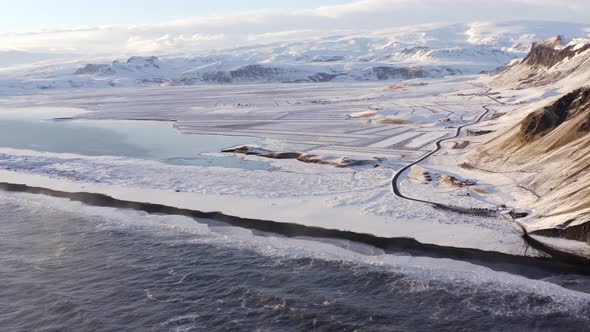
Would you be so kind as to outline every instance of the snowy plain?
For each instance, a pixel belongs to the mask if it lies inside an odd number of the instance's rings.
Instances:
[[[259,138],[262,147],[276,151],[296,151],[319,155],[325,158],[352,158],[375,159],[376,166],[338,168],[289,160],[264,159],[273,168],[264,170],[169,165],[156,160],[141,160],[127,157],[95,156],[0,148],[0,181],[45,187],[72,192],[82,191],[104,193],[120,199],[151,202],[203,211],[219,211],[229,215],[373,234],[382,237],[409,237],[425,243],[472,248],[522,255],[536,253],[524,244],[520,230],[505,219],[476,217],[437,210],[426,204],[407,201],[392,195],[391,179],[398,169],[432,150],[435,140],[453,133],[455,125],[472,121],[490,101],[483,93],[486,89],[473,84],[473,77],[460,79],[425,80],[396,83],[395,90],[384,84],[253,85],[152,88],[132,88],[117,90],[116,95],[104,90],[61,93],[57,92],[6,99],[1,103],[5,114],[38,112],[49,121],[53,110],[68,106],[74,113],[58,115],[78,119],[128,119],[155,120],[172,125],[185,135],[196,134],[228,135]],[[447,200],[446,195],[421,189],[414,191],[424,197]],[[349,115],[368,108],[377,109],[371,118],[354,118]],[[406,124],[379,124],[379,118],[394,115]],[[261,161],[261,157],[237,155],[233,157]]]

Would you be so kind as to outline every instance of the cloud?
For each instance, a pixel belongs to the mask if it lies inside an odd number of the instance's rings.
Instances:
[[[572,11],[585,10],[587,13],[588,5],[587,0],[568,0],[564,1],[546,0],[514,0],[514,2],[527,4],[533,6],[542,6],[550,8],[566,9]]]
[[[145,38],[140,35],[134,35],[129,37],[126,43],[127,51],[141,54],[145,54],[157,52],[168,49],[178,52],[189,52],[194,50],[195,46],[203,44],[207,45],[213,42],[223,41],[226,37],[222,34],[201,34],[197,33],[190,36],[186,36],[182,34],[178,35],[174,35],[166,34],[157,38]]]
[[[0,33],[0,44],[3,49],[16,49],[40,52],[51,50],[77,52],[81,54],[115,54],[120,55],[152,53],[193,52],[210,49],[229,48],[249,44],[287,40],[302,36],[306,38],[344,31],[358,31],[432,22],[459,22],[483,20],[535,19],[542,20],[561,20],[590,21],[590,6],[586,5],[587,0],[556,1],[552,0],[484,0],[480,1],[466,0],[358,0],[346,4],[320,7],[306,10],[275,10],[232,13],[226,15],[190,18],[152,24],[107,26],[65,30],[48,30],[25,33]]]
[[[304,37],[308,36],[312,36],[317,33],[312,29],[306,29],[304,30],[296,30],[280,31],[263,33],[255,34],[250,34],[246,37],[248,41],[257,43],[272,42],[278,40],[286,41],[286,40],[306,38]]]

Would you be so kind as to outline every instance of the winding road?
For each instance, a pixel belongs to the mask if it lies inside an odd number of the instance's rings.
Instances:
[[[415,198],[409,197],[403,194],[400,190],[399,185],[399,181],[401,177],[407,170],[434,155],[442,149],[442,143],[451,140],[458,138],[464,128],[475,125],[481,122],[491,111],[488,107],[492,105],[481,106],[485,110],[474,122],[466,124],[457,128],[455,135],[452,137],[441,139],[436,142],[436,148],[412,163],[400,169],[393,177],[392,182],[393,193],[400,198],[412,201],[428,204],[438,208],[442,208],[458,212],[479,215],[482,211],[468,208],[462,208]],[[553,258],[558,258],[562,261],[577,264],[587,262],[590,258],[579,255],[559,249],[544,243],[532,237],[529,233],[525,226],[516,220],[509,221],[522,231],[522,237],[527,245]],[[490,88],[481,95],[483,95],[504,106],[506,104],[488,95]]]
[[[490,111],[488,107],[490,105],[482,106],[485,111],[473,122],[457,127],[456,132],[454,136],[438,140],[436,143],[436,148],[419,159],[410,164],[407,165],[399,170],[394,176],[392,180],[392,186],[394,194],[399,197],[408,200],[434,205],[438,207],[446,207],[451,208],[449,206],[442,204],[414,198],[406,196],[400,191],[399,184],[399,180],[402,175],[409,169],[414,166],[422,162],[437,153],[442,149],[442,143],[460,137],[462,130],[467,127],[475,125],[481,122]]]

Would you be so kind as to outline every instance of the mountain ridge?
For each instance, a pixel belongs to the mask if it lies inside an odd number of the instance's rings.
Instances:
[[[75,62],[68,64],[33,65],[23,72],[12,72],[8,78],[0,72],[0,84],[23,90],[85,88],[103,88],[154,85],[172,85],[260,83],[393,81],[421,78],[437,78],[453,75],[478,74],[497,70],[526,55],[534,41],[554,35],[564,29],[569,38],[587,37],[590,26],[578,24],[558,25],[553,22],[481,22],[454,24],[433,24],[404,27],[368,32],[326,36],[312,39],[305,39],[237,47],[232,49],[202,52],[188,56],[136,56],[108,62]]]

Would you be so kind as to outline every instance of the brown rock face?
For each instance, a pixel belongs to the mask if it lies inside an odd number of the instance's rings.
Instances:
[[[583,87],[569,93],[529,115],[518,125],[480,147],[470,160],[470,165],[499,172],[519,172],[513,179],[520,187],[526,188],[538,196],[538,200],[529,206],[540,217],[546,221],[547,229],[537,231],[537,234],[560,237],[590,243],[590,87]]]
[[[587,242],[590,246],[590,223],[586,223],[571,227],[561,227],[539,230],[532,233],[543,236],[556,237],[560,237],[572,240]]]
[[[586,133],[590,132],[590,113],[589,111],[585,120],[579,127],[577,131],[580,132]]]
[[[588,113],[588,118],[579,127],[578,131],[588,132],[590,128],[590,87],[585,87],[574,91],[561,98],[552,104],[534,112],[528,115],[521,123],[520,136],[525,142],[532,142],[546,135],[566,121],[582,113]]]
[[[540,43],[534,43],[528,56],[525,58],[524,63],[533,66],[543,66],[549,69],[565,59],[570,58],[589,49],[590,49],[590,43],[576,49],[577,45],[572,45],[559,50],[555,48],[560,45],[562,41],[562,36],[557,37]]]

